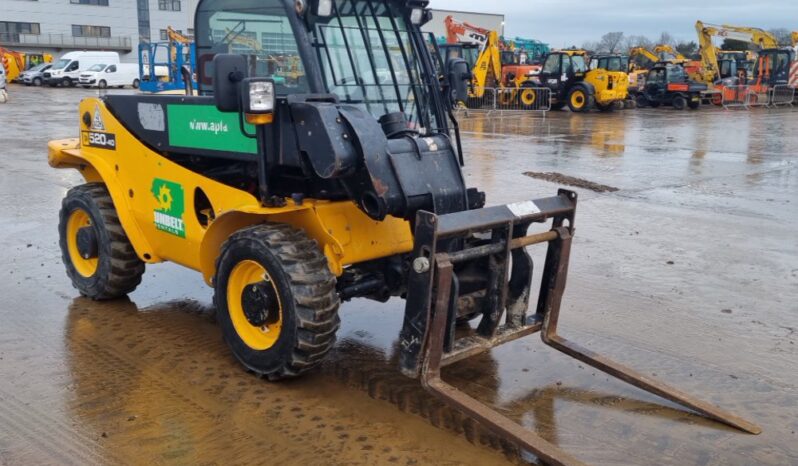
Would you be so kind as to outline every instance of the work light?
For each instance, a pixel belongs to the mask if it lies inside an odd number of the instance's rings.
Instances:
[[[331,16],[332,12],[333,2],[332,0],[318,0],[317,15],[321,17],[327,17]]]
[[[421,25],[423,18],[423,9],[421,8],[413,8],[411,11],[410,19],[413,25]]]
[[[268,79],[250,78],[245,80],[245,104],[244,108],[246,113],[257,114],[270,113],[274,110],[275,94],[274,82]]]

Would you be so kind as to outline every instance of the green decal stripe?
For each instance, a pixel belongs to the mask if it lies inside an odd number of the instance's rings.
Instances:
[[[203,149],[230,152],[257,154],[257,141],[244,135],[241,131],[239,123],[239,115],[235,113],[222,113],[213,105],[168,104],[167,109],[169,144],[174,147],[182,147],[194,149]],[[253,125],[244,123],[248,132],[254,133],[255,129]]]

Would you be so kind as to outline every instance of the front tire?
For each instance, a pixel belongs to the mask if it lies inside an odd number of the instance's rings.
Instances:
[[[567,102],[570,110],[575,113],[581,113],[588,112],[594,104],[594,97],[587,92],[587,90],[582,87],[575,87],[568,93]]]
[[[684,110],[687,106],[687,101],[684,96],[678,95],[673,98],[672,105],[674,109],[679,110]]]
[[[106,89],[108,86],[106,81],[104,80],[100,80],[98,83],[98,87],[101,89]]]
[[[105,186],[99,183],[89,183],[71,189],[63,200],[60,214],[59,229],[60,245],[67,274],[71,280],[73,285],[82,295],[95,300],[105,300],[118,298],[133,292],[140,282],[146,266],[136,254],[120,223],[111,198]]]
[[[33,86],[38,87],[42,86],[43,82],[43,80],[42,79],[37,77],[38,78],[34,78],[32,82]]]
[[[340,300],[336,291],[336,279],[329,269],[326,258],[315,241],[287,225],[273,224],[262,224],[243,229],[231,236],[223,245],[216,266],[214,301],[223,336],[236,358],[248,369],[271,380],[295,377],[319,365],[335,343],[340,321],[338,315]]]

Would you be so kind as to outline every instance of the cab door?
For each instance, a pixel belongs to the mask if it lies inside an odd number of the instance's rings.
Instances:
[[[562,79],[563,75],[562,70],[562,65],[563,57],[568,57],[563,54],[549,54],[544,63],[539,75],[540,82],[541,86],[551,89],[553,95],[558,95],[560,89],[562,85]]]

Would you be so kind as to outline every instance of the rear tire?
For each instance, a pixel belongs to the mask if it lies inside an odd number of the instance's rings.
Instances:
[[[678,95],[673,98],[672,105],[674,109],[679,110],[684,110],[687,106],[687,101],[684,96]]]
[[[62,203],[59,225],[59,242],[66,271],[74,286],[82,295],[95,300],[105,300],[119,298],[132,292],[140,283],[146,265],[137,256],[119,221],[113,202],[105,186],[99,183],[88,183],[69,190]]]
[[[604,112],[610,112],[614,111],[616,106],[614,101],[610,103],[605,105],[597,103],[594,105],[597,107],[599,111]]]
[[[134,89],[138,89],[140,85],[140,80],[138,79],[134,79],[132,86]]]
[[[326,258],[315,241],[310,239],[302,232],[282,224],[263,224],[242,229],[231,236],[223,245],[216,266],[214,302],[224,338],[237,359],[250,370],[271,380],[296,377],[320,364],[335,343],[340,321],[338,315],[340,300],[336,291],[336,279],[329,269]]]

